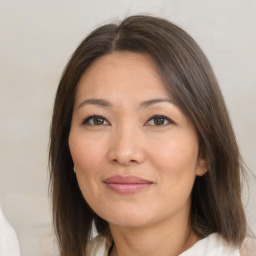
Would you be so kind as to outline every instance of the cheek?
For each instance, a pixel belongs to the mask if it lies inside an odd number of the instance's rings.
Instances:
[[[103,164],[102,161],[104,153],[102,147],[98,145],[96,147],[96,141],[91,139],[79,136],[74,136],[73,137],[71,133],[69,140],[69,145],[71,154],[76,170],[76,175],[79,187],[85,199],[89,205],[93,208],[95,197],[99,201],[101,201],[101,197],[99,196],[98,183],[101,179],[101,172]]]
[[[182,200],[181,197],[185,200],[189,195],[192,189],[194,182],[196,174],[195,170],[196,170],[198,150],[198,144],[196,138],[192,137],[186,137],[185,135],[182,137],[175,136],[177,137],[164,141],[159,147],[152,149],[151,155],[153,155],[152,163],[155,167],[158,172],[158,177],[159,181],[163,186],[160,188],[164,191],[168,191],[167,195],[167,199],[171,195],[175,196],[173,197],[179,196],[180,200]],[[169,198],[168,200],[173,200],[176,198]]]
[[[188,204],[190,196],[193,186],[195,179],[195,172],[197,155],[196,150],[198,148],[189,148],[185,147],[179,143],[175,143],[166,147],[166,151],[161,153],[155,162],[158,173],[159,184],[162,184],[159,188],[159,192],[162,196],[162,200],[168,205],[172,205],[172,209],[175,211],[181,209]]]
[[[69,138],[69,145],[72,158],[77,170],[79,170],[88,173],[89,176],[90,172],[91,172],[95,173],[95,169],[102,161],[103,157],[105,154],[105,148],[101,141],[96,141],[89,137],[85,136],[76,136],[71,134]]]
[[[189,170],[193,169],[194,171],[197,163],[198,149],[197,141],[193,140],[184,140],[175,139],[163,142],[159,148],[153,147],[151,155],[155,155],[154,159],[156,163],[166,168],[163,169],[172,169],[174,172],[175,170],[179,173],[183,171]]]

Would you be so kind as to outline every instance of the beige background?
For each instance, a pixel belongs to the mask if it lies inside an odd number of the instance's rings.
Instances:
[[[22,255],[29,256],[56,255],[52,247],[50,204],[48,200],[48,182],[47,161],[48,135],[53,102],[58,82],[64,66],[74,49],[90,30],[103,23],[135,13],[153,13],[169,19],[182,27],[194,37],[209,58],[218,78],[228,106],[241,151],[248,166],[256,175],[256,47],[256,1],[252,0],[142,0],[138,1],[128,0],[87,0],[81,1],[47,0],[43,1],[13,0],[0,0],[0,199],[3,210],[10,222],[16,230],[20,241]],[[249,201],[245,195],[245,203],[249,221],[252,228],[256,232],[256,192],[255,183],[249,175]]]

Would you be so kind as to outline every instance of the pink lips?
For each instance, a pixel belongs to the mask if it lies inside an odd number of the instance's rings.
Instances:
[[[104,183],[112,190],[118,193],[123,194],[133,194],[142,190],[149,187],[149,186],[153,184],[153,182],[143,179],[139,177],[133,176],[122,176],[116,175],[118,176],[112,176],[104,180]]]

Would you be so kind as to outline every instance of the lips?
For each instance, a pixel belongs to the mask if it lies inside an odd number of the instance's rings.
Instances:
[[[110,189],[120,194],[133,194],[145,189],[149,187],[153,184],[153,182],[136,176],[121,176],[117,175],[119,176],[112,176],[108,178],[103,181]]]

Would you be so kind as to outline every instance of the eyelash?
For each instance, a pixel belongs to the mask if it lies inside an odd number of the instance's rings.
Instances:
[[[154,126],[165,126],[171,124],[175,124],[175,122],[169,118],[163,115],[155,115],[151,117],[150,117],[146,123],[148,123],[150,121],[156,119],[154,120],[158,119],[156,118],[164,120],[164,122],[165,124],[156,125],[154,122]],[[165,121],[169,122],[166,124]]]
[[[102,116],[100,115],[90,115],[83,120],[82,125],[100,126],[104,126],[109,125],[109,122]],[[162,124],[156,125],[154,121],[154,124],[151,126],[165,126],[171,124],[175,124],[175,122],[169,118],[163,115],[154,115],[150,117],[146,123],[148,123],[150,121],[156,119],[154,120],[158,119],[156,118],[164,120],[164,124]],[[108,124],[98,124],[98,125],[94,123],[95,124],[91,124],[88,122],[93,121],[94,118],[102,119],[104,123],[105,121],[108,122]],[[168,122],[167,124],[165,123],[166,121]]]
[[[103,116],[99,115],[91,115],[87,117],[83,120],[82,125],[86,125],[96,126],[98,125],[93,124],[88,123],[92,120],[94,119],[92,118],[99,118],[105,120],[103,121],[107,121]]]

